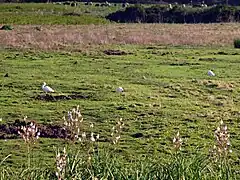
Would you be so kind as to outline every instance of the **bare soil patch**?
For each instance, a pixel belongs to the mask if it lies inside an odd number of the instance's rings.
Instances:
[[[57,95],[46,94],[42,95],[39,95],[33,98],[37,99],[35,100],[51,101],[69,100],[76,99],[85,99],[90,98],[90,95],[75,94],[67,95]]]
[[[41,31],[37,30],[36,25],[16,25],[12,31],[0,31],[0,47],[25,48],[48,50],[79,50],[90,46],[132,44],[151,45],[175,45],[206,46],[233,46],[233,40],[240,37],[240,23],[225,23],[223,24],[119,24],[97,25],[69,25],[71,26],[56,25],[52,26],[48,25],[41,25]]]
[[[127,55],[128,53],[124,51],[118,50],[113,50],[109,49],[111,50],[105,50],[104,53],[108,55]]]
[[[62,126],[60,125],[55,125],[47,124],[49,125],[38,124],[38,126],[40,133],[40,137],[49,138],[63,138],[61,139],[69,138],[69,136],[70,132]],[[13,123],[3,124],[0,125],[0,139],[15,139],[19,137],[18,132],[21,126],[27,125],[25,121],[21,121],[17,120]]]

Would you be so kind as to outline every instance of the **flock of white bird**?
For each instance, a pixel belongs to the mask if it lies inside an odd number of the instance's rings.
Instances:
[[[51,93],[55,91],[50,87],[46,85],[46,82],[43,82],[42,89],[45,93]],[[119,87],[116,89],[117,90],[115,91],[120,93],[124,91],[125,90],[121,87]]]
[[[46,85],[46,82],[43,82],[42,89],[45,93],[51,93],[55,91],[50,87]],[[116,90],[116,92],[121,93],[124,91],[123,87],[118,87]],[[215,74],[212,70],[208,70],[208,74],[207,72],[208,76],[215,76]]]

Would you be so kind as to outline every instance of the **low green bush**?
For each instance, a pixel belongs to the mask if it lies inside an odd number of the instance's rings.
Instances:
[[[234,42],[234,48],[240,48],[240,39],[235,39]]]

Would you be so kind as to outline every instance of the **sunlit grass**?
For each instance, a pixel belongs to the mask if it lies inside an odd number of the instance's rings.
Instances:
[[[238,49],[223,48],[219,49],[211,48],[191,48],[152,46],[112,46],[111,49],[120,49],[130,54],[120,56],[106,55],[102,51],[110,48],[109,46],[90,50],[86,52],[51,52],[0,50],[0,69],[2,80],[0,85],[1,91],[0,103],[2,124],[10,123],[27,115],[30,120],[34,120],[39,124],[57,124],[64,125],[62,117],[67,115],[67,111],[78,105],[86,123],[84,130],[90,138],[92,130],[95,137],[99,133],[99,151],[108,149],[107,156],[114,157],[110,160],[103,154],[94,156],[92,159],[95,163],[90,167],[83,163],[76,171],[83,172],[82,177],[92,177],[92,173],[101,177],[119,177],[123,179],[140,176],[145,178],[155,176],[157,172],[169,172],[165,179],[176,175],[175,170],[179,170],[177,161],[186,177],[192,178],[194,172],[199,172],[201,177],[207,179],[206,174],[212,172],[212,178],[221,177],[218,172],[224,172],[217,169],[208,159],[209,151],[214,145],[214,131],[222,119],[228,126],[232,145],[229,164],[232,169],[230,173],[237,171],[239,160],[239,99],[239,71],[237,66],[240,53]],[[75,144],[62,139],[40,138],[33,148],[33,161],[36,168],[45,166],[47,170],[38,169],[35,173],[42,173],[51,172],[49,176],[55,177],[54,161],[56,148],[61,148],[65,147],[74,154],[78,150],[83,159],[87,157],[86,151],[79,143]],[[4,159],[7,155],[12,154],[3,163],[14,170],[20,167],[24,170],[27,166],[26,146],[22,139],[2,139],[0,145],[0,159]],[[57,92],[52,96],[78,94],[87,95],[87,98],[55,101],[52,102],[36,99],[40,95],[44,95],[40,87],[44,81]],[[182,141],[182,159],[176,159],[172,157],[172,139],[179,130]],[[120,139],[116,145],[112,144],[111,129],[121,117],[124,123],[124,127],[121,131]],[[210,68],[216,73],[216,77],[208,77],[207,72]],[[124,88],[124,93],[117,93],[116,88],[120,86]],[[161,167],[154,166],[156,161],[160,161]],[[94,129],[89,128],[90,123],[94,123]],[[197,153],[203,154],[194,159]],[[151,170],[155,171],[148,176]],[[8,72],[8,77],[3,76]],[[90,171],[84,171],[87,167]],[[104,158],[100,162],[99,158]],[[149,163],[145,158],[149,158]]]

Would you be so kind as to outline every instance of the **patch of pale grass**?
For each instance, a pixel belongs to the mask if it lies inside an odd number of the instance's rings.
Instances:
[[[202,84],[208,87],[214,87],[218,89],[226,90],[230,90],[230,91],[234,89],[234,83],[230,82],[226,82],[217,80],[203,80],[199,82],[201,83],[199,84]]]
[[[29,48],[47,50],[78,49],[85,48],[89,46],[102,45],[140,44],[143,45],[172,45],[209,46],[232,46],[234,39],[235,39],[240,37],[240,24],[234,23],[227,23],[223,24],[119,24],[97,25],[67,26],[61,25],[50,26],[48,25],[41,26],[41,30],[34,25],[16,25],[12,31],[0,31],[0,47]]]

